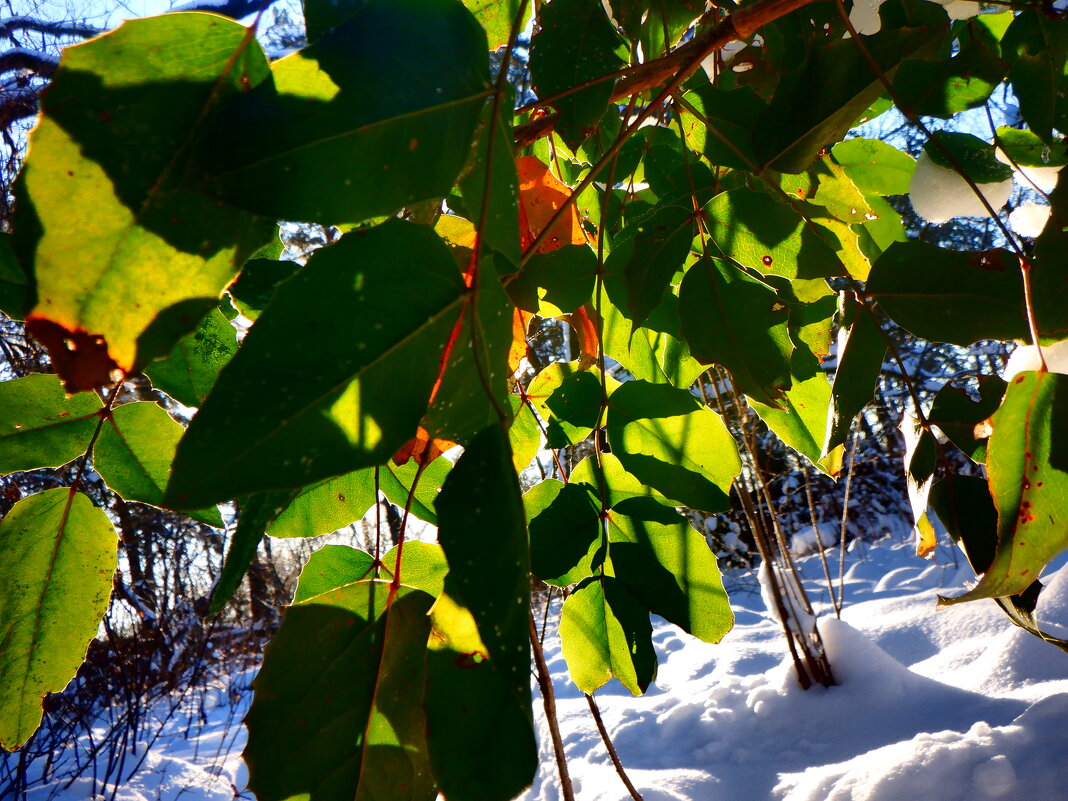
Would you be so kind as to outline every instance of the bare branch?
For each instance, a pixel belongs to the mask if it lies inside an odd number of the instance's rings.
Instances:
[[[58,37],[74,37],[89,38],[100,33],[104,30],[84,23],[68,21],[57,21],[51,22],[28,16],[14,16],[0,19],[0,37],[11,38],[15,31],[32,31]]]
[[[26,70],[45,78],[51,78],[55,73],[59,63],[59,57],[35,50],[23,48],[13,48],[0,54],[0,73],[18,69]]]

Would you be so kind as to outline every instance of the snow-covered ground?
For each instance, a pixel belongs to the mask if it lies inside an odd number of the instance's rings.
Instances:
[[[936,609],[936,596],[958,592],[970,574],[966,567],[955,568],[946,550],[932,564],[915,558],[908,543],[886,540],[848,553],[843,619],[834,619],[816,556],[800,562],[821,611],[820,626],[839,686],[802,691],[797,684],[779,626],[766,614],[755,576],[735,573],[727,577],[738,622],[720,645],[702,644],[661,621],[653,629],[662,664],[655,684],[644,697],[634,698],[615,681],[596,694],[605,722],[631,778],[646,801],[986,801],[1064,801],[1068,793],[1068,655],[1012,626],[991,601]],[[238,757],[245,737],[223,692],[204,724],[189,730],[189,721],[171,719],[165,732],[148,751],[142,771],[119,787],[115,798],[125,801],[221,801],[244,789],[245,772]],[[615,773],[582,695],[569,683],[558,641],[549,637],[545,653],[557,687],[560,723],[577,799],[584,801],[622,801],[631,797]],[[1064,637],[1068,622],[1068,567],[1049,575],[1038,614],[1047,631]],[[543,766],[523,801],[555,801],[561,797],[544,720],[539,718]],[[92,791],[88,776],[66,789],[37,787],[28,798],[87,799]]]

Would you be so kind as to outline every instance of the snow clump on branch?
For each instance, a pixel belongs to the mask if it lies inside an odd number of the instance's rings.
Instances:
[[[925,151],[919,158],[910,185],[910,198],[914,209],[918,215],[935,224],[940,224],[956,217],[988,216],[988,212],[977,195],[964,179],[952,169],[937,165]],[[1001,182],[979,184],[982,193],[992,208],[996,211],[1006,204],[1012,192],[1013,182],[1011,177]]]

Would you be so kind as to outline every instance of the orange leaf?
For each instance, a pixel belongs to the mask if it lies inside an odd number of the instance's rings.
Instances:
[[[548,225],[553,216],[572,195],[570,188],[553,176],[548,167],[533,155],[519,158],[516,163],[519,180],[520,203],[519,207],[521,247],[526,250]],[[578,245],[585,244],[586,240],[576,207],[572,205],[552,228],[549,235],[537,249],[536,253],[548,253],[570,244]]]
[[[599,345],[599,339],[596,327],[587,310],[588,303],[567,317],[568,322],[576,332],[580,346],[579,369],[586,369],[594,365],[598,361]]]
[[[508,361],[509,370],[512,374],[517,370],[520,362],[528,352],[528,345],[526,337],[527,327],[534,314],[515,308],[513,318],[513,342],[509,352]]]
[[[415,437],[411,439],[394,454],[392,460],[398,467],[413,459],[420,464],[428,464],[434,460],[443,453],[458,444],[451,441],[442,439],[431,439],[426,429],[420,426]]]

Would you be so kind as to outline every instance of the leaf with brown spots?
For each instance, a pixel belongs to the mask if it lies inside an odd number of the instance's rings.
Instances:
[[[998,514],[997,548],[990,566],[977,586],[964,595],[942,601],[948,603],[1018,594],[1027,589],[1050,560],[1068,546],[1068,473],[1055,467],[1068,444],[1068,439],[1054,421],[1068,413],[1068,376],[1041,371],[1021,373],[1008,385],[1003,403],[991,419],[992,429],[987,455],[990,489]]]

